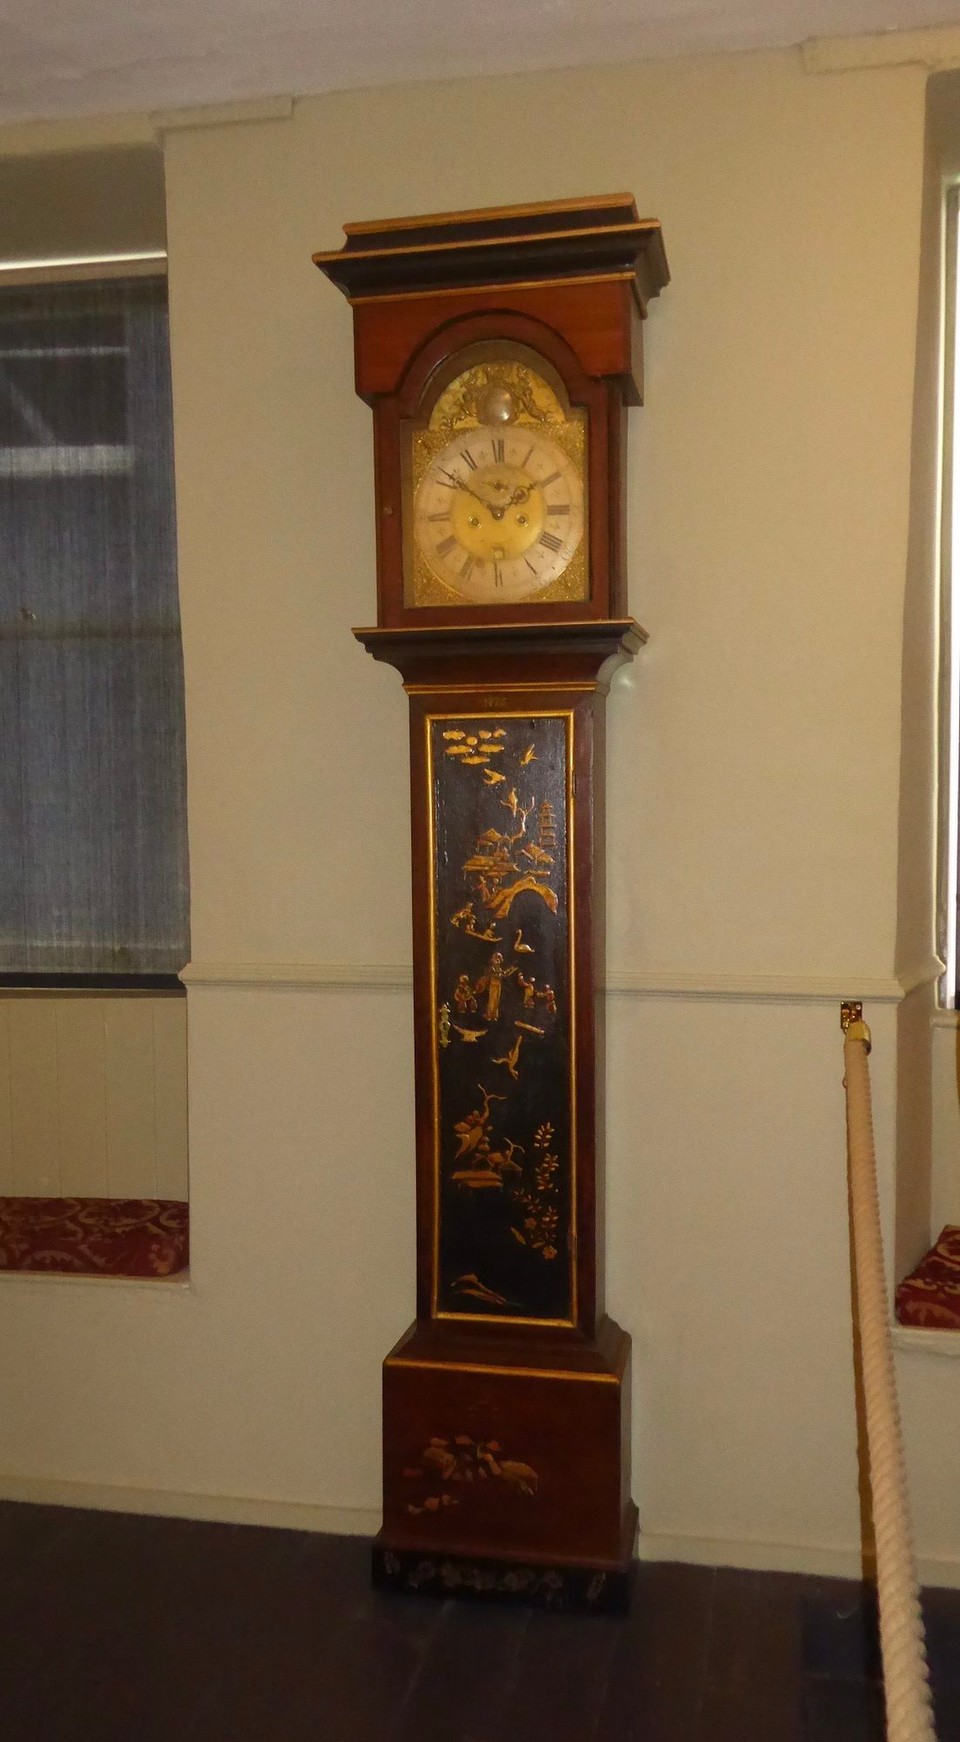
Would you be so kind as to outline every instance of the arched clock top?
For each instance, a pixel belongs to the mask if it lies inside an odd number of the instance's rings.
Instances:
[[[547,380],[568,413],[572,404],[587,406],[596,398],[598,380],[587,372],[573,347],[557,329],[534,317],[503,307],[446,321],[426,335],[421,346],[410,357],[405,372],[397,384],[396,400],[401,416],[417,416],[471,361],[481,362],[493,352],[508,350]]]
[[[348,296],[354,315],[357,393],[368,401],[397,392],[412,356],[439,326],[460,318],[506,312],[544,322],[568,340],[588,376],[619,383],[626,403],[640,403],[642,376],[642,321],[649,303],[670,280],[659,222],[639,217],[632,195],[619,194],[597,198],[346,225],[343,249],[314,254],[314,263]]]
[[[463,422],[562,423],[573,415],[575,398],[561,372],[543,349],[524,342],[513,342],[508,331],[498,323],[494,335],[446,348],[443,360],[426,371],[416,368],[420,383],[415,402],[415,415],[432,428],[454,428]],[[411,401],[405,395],[400,406]]]

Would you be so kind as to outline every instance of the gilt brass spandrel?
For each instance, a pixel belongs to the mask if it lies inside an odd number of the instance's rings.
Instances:
[[[483,411],[494,388],[509,395],[514,408],[512,421],[520,427],[533,428],[549,423],[556,430],[572,420],[569,407],[565,408],[558,392],[529,362],[522,362],[511,356],[500,354],[476,363],[457,375],[439,395],[429,416],[428,429],[432,434],[442,437],[441,446],[453,435],[479,426],[488,421]]]

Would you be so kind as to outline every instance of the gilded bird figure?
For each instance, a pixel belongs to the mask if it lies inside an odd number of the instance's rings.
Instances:
[[[492,1059],[492,1063],[505,1066],[513,1080],[519,1080],[517,1066],[523,1039],[523,1035],[518,1035],[514,1045],[504,1057]]]

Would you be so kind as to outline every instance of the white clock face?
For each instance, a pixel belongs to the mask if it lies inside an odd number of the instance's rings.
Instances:
[[[510,604],[532,598],[557,579],[569,565],[584,535],[583,487],[576,466],[558,444],[538,429],[503,423],[466,429],[437,454],[422,478],[414,498],[414,536],[421,555],[435,576],[458,596],[475,603]]]

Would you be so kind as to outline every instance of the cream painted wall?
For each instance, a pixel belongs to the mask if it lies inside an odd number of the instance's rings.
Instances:
[[[344,219],[628,185],[663,224],[674,280],[648,320],[648,410],[632,420],[631,598],[653,641],[614,709],[611,828],[613,963],[694,972],[885,972],[893,962],[900,651],[919,219],[922,80],[916,71],[807,78],[795,57],[750,56],[539,79],[494,80],[343,94],[298,105],[293,123],[179,133],[167,140],[167,175],[187,682],[206,697],[191,719],[193,946],[196,959],[404,960],[408,953],[405,865],[385,880],[375,837],[405,846],[405,730],[394,676],[370,666],[348,629],[374,612],[370,415],[353,394],[350,311],[311,268],[310,249],[336,245]],[[847,745],[851,719],[870,722],[868,776]],[[867,851],[870,881],[848,875]]]
[[[371,1525],[378,1499],[378,1361],[412,1313],[413,1200],[410,1006],[405,990],[324,983],[323,963],[374,982],[408,960],[405,704],[396,675],[366,659],[349,630],[374,614],[370,414],[353,396],[349,309],[309,265],[312,249],[337,245],[343,220],[629,187],[663,226],[675,279],[648,320],[648,408],[631,416],[631,601],[652,643],[610,699],[610,967],[627,991],[609,1001],[609,1305],[636,1338],[636,1491],[647,1552],[852,1570],[858,1549],[838,995],[873,989],[874,1083],[884,1208],[892,1232],[900,678],[923,145],[924,78],[917,68],[809,77],[793,53],[339,94],[298,104],[290,120],[170,131],[166,150],[196,982],[190,992],[191,1283],[146,1288],[0,1278],[0,1458],[5,1493],[76,1494],[152,1507]],[[960,1365],[908,1347],[900,1355],[921,1554],[928,1574],[960,1579],[960,1517],[950,1476],[960,1424]]]

